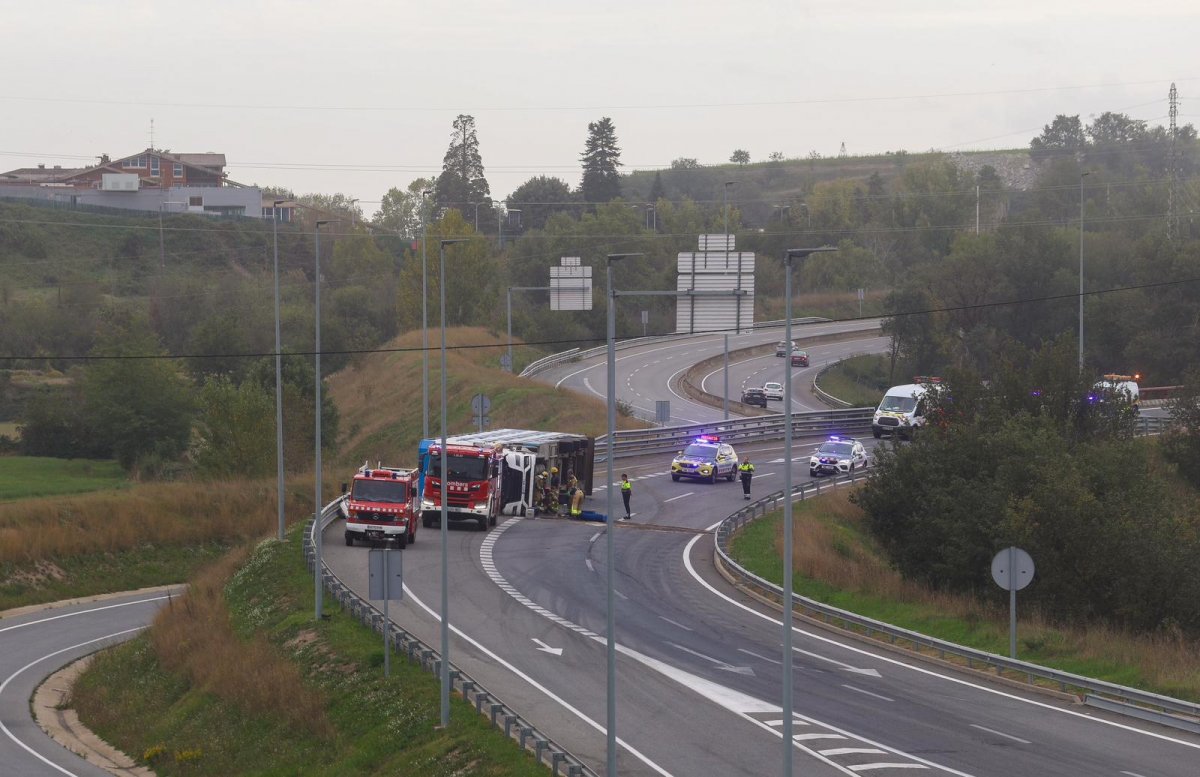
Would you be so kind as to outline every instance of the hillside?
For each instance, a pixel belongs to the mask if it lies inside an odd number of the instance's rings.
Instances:
[[[341,434],[339,459],[343,466],[357,466],[367,459],[401,466],[414,461],[422,423],[421,401],[422,395],[421,332],[403,334],[383,345],[384,352],[357,356],[346,369],[327,378],[331,395],[339,410]],[[491,399],[490,428],[522,428],[567,431],[595,436],[606,433],[606,405],[601,399],[585,397],[509,374],[499,369],[499,360],[506,347],[504,338],[477,326],[447,329],[448,401],[448,433],[455,434],[474,430],[470,399],[479,392]],[[429,377],[431,436],[440,433],[440,334],[434,327],[428,332],[431,347]],[[528,347],[515,345],[513,358],[518,367],[537,355]],[[618,428],[635,428],[645,425],[636,420],[618,415]]]

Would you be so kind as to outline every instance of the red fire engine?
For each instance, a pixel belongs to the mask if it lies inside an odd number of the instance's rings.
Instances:
[[[345,519],[345,541],[348,546],[353,545],[355,539],[363,541],[395,542],[401,550],[416,540],[417,521],[414,510],[415,489],[417,470],[377,466],[372,468],[366,462],[354,476],[352,486],[348,494],[345,483],[342,488],[344,496],[341,507]]]

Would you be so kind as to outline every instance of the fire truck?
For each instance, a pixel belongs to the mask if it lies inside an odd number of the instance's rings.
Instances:
[[[500,429],[448,437],[446,441],[447,471],[447,522],[475,521],[482,532],[496,524],[499,515],[533,515],[536,503],[535,486],[538,472],[557,466],[561,478],[572,470],[588,495],[592,492],[594,440],[584,435],[512,429]],[[421,495],[420,514],[424,527],[435,527],[441,522],[441,454],[440,437],[420,441],[418,453],[419,459],[418,491]]]
[[[417,524],[414,507],[417,470],[378,466],[373,468],[366,462],[354,476],[349,492],[346,484],[342,484],[343,498],[340,509],[345,519],[345,544],[351,547],[356,539],[362,541],[395,542],[401,550],[415,541]]]

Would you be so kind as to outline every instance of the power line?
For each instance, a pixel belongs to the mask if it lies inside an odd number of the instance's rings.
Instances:
[[[0,361],[76,361],[87,362],[164,360],[177,359],[258,358],[275,357],[274,351],[243,353],[85,355],[0,355]],[[849,323],[859,321],[986,309],[1065,300],[1076,300],[1081,296],[1077,293],[1060,294],[1001,301],[903,311],[881,316],[859,316],[831,319],[819,323]],[[1084,298],[1110,294],[1200,283],[1200,277],[1195,277],[1083,292]],[[405,347],[322,350],[321,356],[343,356],[397,353],[419,353],[425,350],[418,346]],[[523,341],[520,346],[549,346],[573,343],[604,343],[603,337]],[[497,343],[456,345],[447,346],[447,350],[507,349],[507,342]],[[731,333],[735,328],[720,328],[693,332],[683,336]],[[316,356],[316,351],[289,351],[279,355],[309,357]],[[756,327],[766,330],[782,328],[783,324]]]

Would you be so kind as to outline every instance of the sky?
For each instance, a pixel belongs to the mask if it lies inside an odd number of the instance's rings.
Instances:
[[[1200,124],[1200,4],[1192,0],[1043,0],[1037,3],[1014,0],[788,0],[559,0],[420,2],[413,0],[208,0],[202,3],[174,0],[1,0],[0,171],[40,164],[86,167],[101,153],[120,158],[152,145],[163,150],[225,153],[232,181],[354,197],[369,217],[387,190],[439,172],[457,114],[474,115],[486,177],[497,200],[535,175],[557,176],[577,188],[588,123],[606,116],[614,121],[625,171],[664,168],[681,156],[709,165],[726,163],[734,149],[745,149],[756,162],[777,151],[790,158],[868,153],[1025,147],[1058,113],[1089,118],[1109,110],[1165,126],[1170,83],[1178,85],[1180,123]]]

